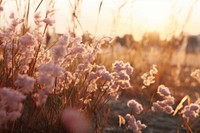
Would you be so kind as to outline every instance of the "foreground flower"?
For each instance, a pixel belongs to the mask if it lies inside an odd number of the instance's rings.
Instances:
[[[163,85],[161,85],[158,87],[157,94],[158,94],[163,97],[164,100],[153,102],[152,111],[155,112],[164,112],[168,114],[170,114],[174,112],[174,110],[172,106],[175,102],[174,103],[174,98],[175,97],[171,96],[171,93],[168,88]]]
[[[131,99],[133,100],[129,100],[127,104],[127,106],[133,109],[134,113],[139,114],[143,111],[143,108],[141,104],[136,101],[137,100]]]
[[[50,26],[52,26],[54,22],[54,21],[49,18],[46,18],[42,21],[45,23]]]
[[[0,11],[3,11],[4,10],[3,6],[0,6]]]
[[[22,102],[25,98],[25,96],[19,92],[15,90],[9,88],[3,87],[5,88],[0,88],[0,128],[2,125],[6,125],[9,121],[14,121],[21,116],[21,113],[23,105]]]
[[[65,109],[62,113],[61,120],[63,124],[63,125],[67,132],[72,133],[88,133],[90,130],[90,126],[89,122],[84,114],[85,113],[83,113],[78,110],[72,108],[69,108]]]
[[[168,90],[170,89],[163,85],[160,85],[158,88],[157,92],[160,96],[167,97],[171,95],[171,92]]]
[[[142,133],[142,131],[141,130],[147,127],[144,123],[143,125],[140,120],[136,120],[134,116],[134,115],[127,114],[126,117],[126,118],[128,122],[128,128],[132,130],[133,133]]]
[[[33,91],[34,87],[35,79],[31,77],[29,77],[29,76],[25,74],[23,75],[19,74],[16,81],[15,80],[15,85],[21,87],[22,88],[22,92],[26,94],[31,93]]]
[[[185,108],[181,111],[182,117],[187,119],[190,120],[194,119],[198,117],[200,112],[200,105],[198,104],[192,103],[188,105],[184,107]]]
[[[26,34],[20,37],[19,40],[19,41],[24,47],[29,46],[33,46],[35,42],[35,40],[32,34],[28,33],[26,33]]]

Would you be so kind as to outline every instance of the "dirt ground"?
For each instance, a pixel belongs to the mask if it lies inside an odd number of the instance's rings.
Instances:
[[[183,122],[180,116],[179,115],[173,116],[168,114],[162,113],[153,113],[150,109],[150,104],[146,103],[142,103],[145,104],[144,108],[144,112],[140,115],[136,116],[136,118],[141,120],[142,122],[143,123],[147,125],[147,128],[141,131],[144,133],[189,133],[183,126],[182,124]],[[127,130],[126,125],[124,125],[121,127],[119,127],[118,116],[119,115],[125,117],[127,113],[130,113],[131,111],[127,106],[127,101],[131,99],[131,95],[127,94],[124,94],[119,100],[109,105],[111,109],[111,112],[109,116],[108,124],[107,128],[105,128],[103,132],[106,133],[131,133],[131,131],[129,130]],[[193,133],[200,133],[200,118],[198,118],[194,120],[190,124],[193,131]]]

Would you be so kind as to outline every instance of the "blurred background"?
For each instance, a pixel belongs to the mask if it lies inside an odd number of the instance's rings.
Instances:
[[[4,8],[5,12],[6,13],[4,17],[8,18],[9,14],[12,12],[18,13],[19,17],[22,17],[26,9],[27,11],[28,5],[26,4],[30,3],[29,12],[30,13],[29,18],[32,19],[34,11],[40,3],[39,9],[37,11],[43,14],[48,10],[53,12],[54,15],[52,17],[56,21],[55,27],[57,33],[66,33],[70,30],[80,35],[86,32],[97,35],[117,35],[122,36],[125,34],[132,34],[136,40],[141,40],[142,36],[147,32],[159,32],[161,39],[168,39],[174,35],[178,35],[182,32],[194,35],[198,35],[200,30],[200,15],[199,11],[200,7],[200,0],[162,0],[164,1],[156,0],[90,0],[36,0],[32,1],[26,0],[2,0],[1,4]]]

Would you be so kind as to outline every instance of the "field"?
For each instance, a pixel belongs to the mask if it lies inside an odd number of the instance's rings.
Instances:
[[[7,12],[5,12],[5,1],[0,0],[0,12],[1,24],[7,21],[7,26],[0,26],[0,133],[130,133],[200,133],[200,119],[199,115],[200,111],[200,54],[200,46],[199,36],[193,36],[182,33],[167,40],[161,39],[159,33],[153,32],[146,33],[139,41],[135,40],[133,35],[127,33],[123,37],[117,36],[104,36],[98,37],[88,33],[84,33],[81,36],[77,35],[73,26],[71,31],[65,34],[59,34],[54,31],[55,21],[50,17],[54,16],[49,8],[44,16],[39,10],[43,0],[36,4],[35,10],[31,9],[29,0],[21,19],[14,11],[6,19]],[[74,21],[71,25],[77,23],[81,25],[75,12],[73,12]],[[30,12],[34,13],[30,20]],[[28,24],[32,21],[33,28]],[[99,12],[101,11],[101,1]]]

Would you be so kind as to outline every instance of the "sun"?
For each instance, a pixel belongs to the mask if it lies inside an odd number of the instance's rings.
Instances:
[[[171,1],[169,0],[138,0],[140,1],[136,1],[135,5],[134,3],[133,14],[133,18],[136,18],[132,21],[135,21],[141,25],[142,27],[146,29],[146,31],[159,31],[163,29],[167,24],[168,20],[170,16],[171,10]]]

